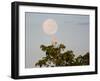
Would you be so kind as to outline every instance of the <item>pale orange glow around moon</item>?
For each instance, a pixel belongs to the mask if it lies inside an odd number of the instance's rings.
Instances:
[[[48,19],[44,21],[43,24],[43,31],[48,35],[52,35],[56,33],[57,31],[57,24],[55,20],[53,19]]]

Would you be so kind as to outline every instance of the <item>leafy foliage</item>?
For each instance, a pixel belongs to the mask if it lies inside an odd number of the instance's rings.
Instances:
[[[84,56],[79,55],[78,57],[75,57],[75,55],[72,50],[69,50],[65,51],[66,46],[64,44],[60,44],[56,46],[52,45],[47,46],[43,45],[40,46],[41,50],[45,52],[46,54],[46,56],[45,57],[41,57],[43,58],[39,60],[35,65],[35,66],[44,67],[42,66],[47,67],[54,67],[57,66],[55,67],[60,66],[72,66],[85,65],[89,65],[89,53],[88,51],[85,55],[84,53]]]

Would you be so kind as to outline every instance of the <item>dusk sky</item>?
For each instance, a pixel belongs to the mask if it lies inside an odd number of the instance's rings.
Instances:
[[[56,14],[42,13],[38,13],[26,12],[25,15],[25,19],[26,17],[25,21],[26,31],[25,29],[26,33],[26,46],[25,51],[26,49],[25,66],[27,68],[31,68],[35,67],[34,64],[40,59],[44,56],[45,56],[45,53],[40,49],[40,45],[42,44],[47,45],[51,44],[51,37],[43,32],[43,22],[48,19],[52,19],[56,21],[58,28],[58,29],[55,35],[57,38],[59,42],[57,43],[64,43],[62,44],[66,45],[66,50],[73,50],[77,57],[79,55],[83,55],[87,52],[89,52],[89,16],[87,15],[79,15],[71,14],[73,15],[69,14]]]

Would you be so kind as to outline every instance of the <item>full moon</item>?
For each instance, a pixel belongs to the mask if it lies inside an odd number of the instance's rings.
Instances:
[[[58,29],[56,21],[53,19],[48,19],[44,21],[43,24],[43,31],[48,35],[52,35],[56,33],[57,31],[57,27]]]

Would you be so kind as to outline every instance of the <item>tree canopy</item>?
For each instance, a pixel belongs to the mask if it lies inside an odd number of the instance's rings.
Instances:
[[[55,67],[60,66],[74,66],[85,65],[89,65],[89,52],[88,52],[82,56],[82,55],[77,56],[79,57],[75,57],[75,55],[72,50],[65,50],[66,46],[63,44],[59,44],[56,46],[52,45],[44,46],[46,45],[41,45],[40,47],[43,52],[45,52],[46,56],[45,54],[45,57],[43,57],[39,60],[37,61],[39,62],[35,63],[35,66],[44,67],[42,66],[47,67],[53,67],[57,66]]]

